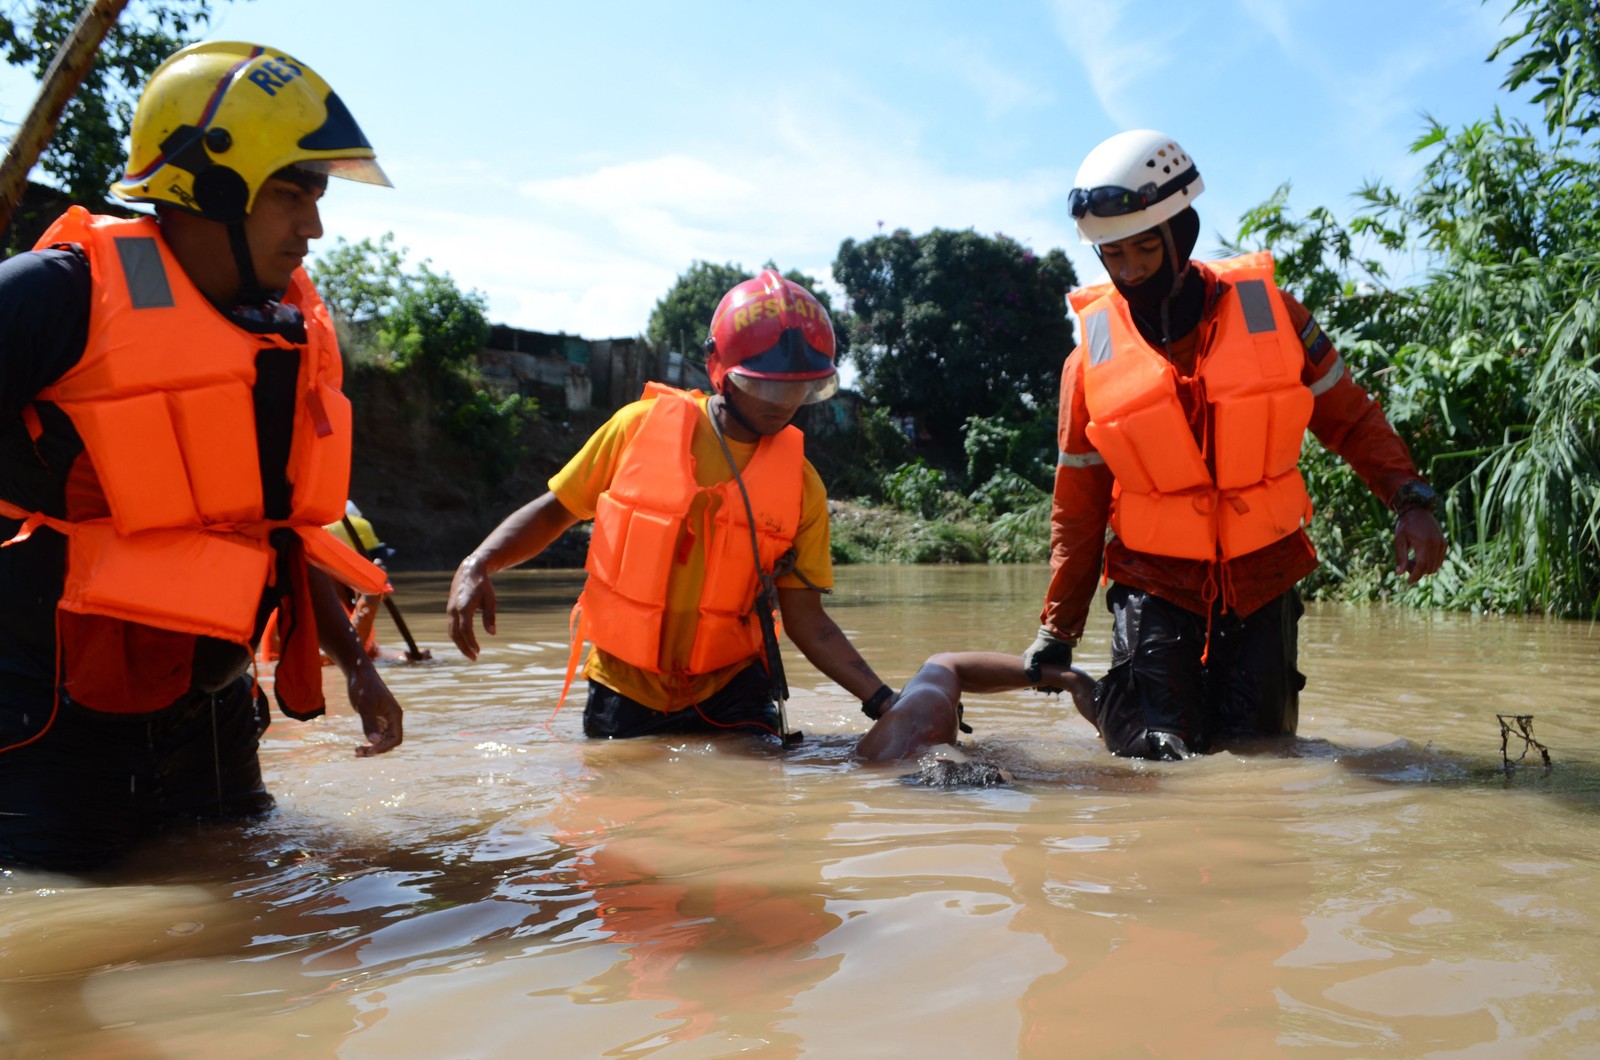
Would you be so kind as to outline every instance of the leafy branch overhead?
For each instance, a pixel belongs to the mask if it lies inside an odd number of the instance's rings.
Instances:
[[[213,17],[211,0],[133,0],[106,36],[80,88],[66,106],[55,135],[40,159],[40,170],[75,201],[98,202],[123,171],[126,143],[140,90],[156,67],[176,50],[200,38]],[[42,80],[61,42],[70,34],[82,6],[81,0],[33,0],[0,14],[0,58]]]

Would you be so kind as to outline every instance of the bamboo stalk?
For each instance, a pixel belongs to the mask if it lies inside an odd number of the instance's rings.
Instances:
[[[25,187],[27,176],[53,135],[63,110],[82,82],[92,64],[100,44],[127,4],[127,0],[92,0],[83,8],[73,29],[57,50],[30,111],[12,139],[0,168],[0,232],[5,229]]]

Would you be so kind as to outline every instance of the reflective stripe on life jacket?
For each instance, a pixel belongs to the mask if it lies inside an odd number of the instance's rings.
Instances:
[[[294,531],[302,547],[290,550],[344,582],[373,593],[386,587],[387,577],[321,528],[344,512],[350,460],[350,405],[338,389],[341,371],[332,325],[308,278],[298,270],[284,301],[301,309],[308,337],[302,347],[277,334],[254,334],[228,320],[201,294],[168,249],[154,220],[98,217],[74,206],[45,233],[38,245],[79,244],[91,267],[92,289],[88,339],[81,360],[35,398],[59,406],[84,442],[84,457],[103,502],[54,520],[30,512],[17,541],[42,523],[68,537],[67,566],[58,612],[95,616],[249,646],[264,588],[276,571],[269,533],[280,527]],[[258,367],[275,358],[282,371],[296,362],[294,421],[284,465],[287,491],[264,487],[254,404]],[[70,692],[75,669],[138,667],[138,660],[76,657],[70,634],[60,645]],[[116,702],[82,702],[101,710],[150,710],[166,705],[132,687]],[[319,688],[306,691],[317,702],[284,708],[296,714],[320,712]],[[314,634],[308,599],[301,614]]]
[[[696,423],[706,415],[693,394],[651,383],[644,393],[655,402],[622,456],[609,488],[599,497],[586,565],[589,576],[579,604],[583,636],[609,655],[654,674],[677,668],[692,674],[708,673],[761,654],[761,630],[752,612],[759,585],[744,502],[735,480],[704,488],[695,481],[691,442]],[[754,513],[762,569],[769,572],[791,546],[800,524],[803,464],[803,434],[789,426],[777,435],[763,438],[747,467],[740,473]],[[663,655],[669,583],[688,555],[694,529],[686,523],[693,503],[700,494],[708,494],[708,540],[704,542],[705,580],[699,598],[697,628],[688,662],[677,667]]]
[[[1222,262],[1196,264],[1218,278],[1217,303],[1203,323],[1195,377],[1203,404],[1211,451],[1203,452],[1178,397],[1179,376],[1175,367],[1139,335],[1126,301],[1109,284],[1072,292],[1071,301],[1080,318],[1085,352],[1084,393],[1090,416],[1085,432],[1116,478],[1112,529],[1129,549],[1197,560],[1228,560],[1262,548],[1305,526],[1313,510],[1297,465],[1314,398],[1300,379],[1305,356],[1274,283],[1271,256],[1259,252]]]

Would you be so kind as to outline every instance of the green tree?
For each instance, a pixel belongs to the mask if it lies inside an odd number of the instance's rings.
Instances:
[[[1284,192],[1245,217],[1240,236],[1275,250],[1283,285],[1304,295],[1362,382],[1378,394],[1423,468],[1445,495],[1452,553],[1443,571],[1404,595],[1418,603],[1593,616],[1600,612],[1600,295],[1593,278],[1600,274],[1600,156],[1595,139],[1600,90],[1595,54],[1596,4],[1522,0],[1513,8],[1529,16],[1524,29],[1499,43],[1497,56],[1526,39],[1530,50],[1513,62],[1508,89],[1534,83],[1546,108],[1547,137],[1500,113],[1453,131],[1431,121],[1413,147],[1428,160],[1410,193],[1377,183],[1361,189],[1362,212],[1345,227],[1319,209],[1301,221],[1287,211]],[[1393,518],[1357,492],[1352,476],[1314,455],[1305,467],[1321,506],[1312,533],[1348,592],[1367,595],[1402,589],[1386,580],[1363,581],[1351,572],[1382,567]],[[1421,281],[1397,287],[1351,250],[1363,237],[1431,263]]]
[[[1492,60],[1524,41],[1527,50],[1515,59],[1503,87],[1513,91],[1532,81],[1538,88],[1531,99],[1545,105],[1548,132],[1559,137],[1567,129],[1586,134],[1600,127],[1600,5],[1591,0],[1516,0],[1508,16],[1526,12],[1527,18],[1521,30],[1502,40],[1488,57]]]
[[[712,316],[722,296],[732,287],[754,275],[742,266],[731,263],[721,264],[695,260],[656,304],[647,323],[647,338],[653,343],[682,353],[697,363],[703,363],[702,343],[707,336]]]
[[[470,366],[487,341],[490,331],[485,297],[477,291],[462,291],[449,275],[433,272],[425,262],[419,272],[397,296],[393,311],[386,316],[379,332],[380,342],[394,353],[396,363],[402,367],[416,366],[429,373],[440,374]]]
[[[677,279],[669,290],[657,303],[648,321],[646,336],[652,343],[683,353],[694,363],[704,364],[703,347],[715,309],[729,289],[757,275],[741,265],[696,261]],[[849,327],[833,307],[828,293],[820,288],[816,279],[798,270],[788,270],[783,277],[809,290],[830,313],[836,337],[836,359],[842,362],[849,352]],[[777,268],[769,260],[762,268]]]
[[[513,474],[524,454],[522,430],[540,411],[537,400],[519,394],[500,396],[485,389],[475,363],[490,334],[485,296],[474,290],[463,291],[447,273],[435,271],[425,260],[413,271],[407,265],[405,248],[396,247],[392,233],[351,243],[341,239],[333,249],[318,256],[310,271],[339,327],[346,360],[362,372],[388,372],[416,378],[432,412],[445,431],[475,455],[480,474],[493,485]]]
[[[833,265],[834,278],[845,290],[853,318],[853,349],[864,393],[871,401],[919,416],[940,449],[959,454],[963,427],[970,416],[998,416],[1019,421],[1053,417],[1061,366],[1073,343],[1064,294],[1078,282],[1071,263],[1058,248],[1040,256],[1006,236],[936,229],[917,237],[903,229],[863,241],[844,240]]]
[[[56,132],[40,160],[41,170],[72,198],[88,202],[101,201],[124,167],[126,143],[139,93],[152,71],[173,52],[196,39],[211,20],[211,0],[134,0],[107,34],[84,81],[63,112]],[[82,7],[81,0],[34,0],[0,15],[0,53],[8,64],[21,67],[41,81],[61,42],[68,36]]]
[[[965,423],[962,446],[966,456],[966,471],[969,487],[980,487],[998,477],[1008,476],[1019,477],[1039,487],[1053,484],[1056,461],[1056,422],[1034,419],[1019,423],[1008,422],[998,417],[971,416]]]
[[[394,233],[388,232],[377,239],[365,238],[353,243],[340,236],[333,248],[319,252],[308,270],[323,300],[338,324],[353,327],[377,321],[395,308],[400,298],[411,286],[414,278],[405,272],[406,247],[396,247]]]

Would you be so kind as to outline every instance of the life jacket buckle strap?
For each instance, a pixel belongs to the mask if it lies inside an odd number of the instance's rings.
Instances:
[[[319,437],[327,437],[333,434],[334,429],[319,392],[313,387],[307,391],[305,398],[306,406],[311,415],[316,433]]]
[[[20,520],[22,524],[10,539],[0,543],[0,547],[8,547],[28,540],[40,526],[48,526],[65,536],[71,535],[73,524],[68,521],[51,517],[40,511],[30,511],[0,500],[0,516]]]

